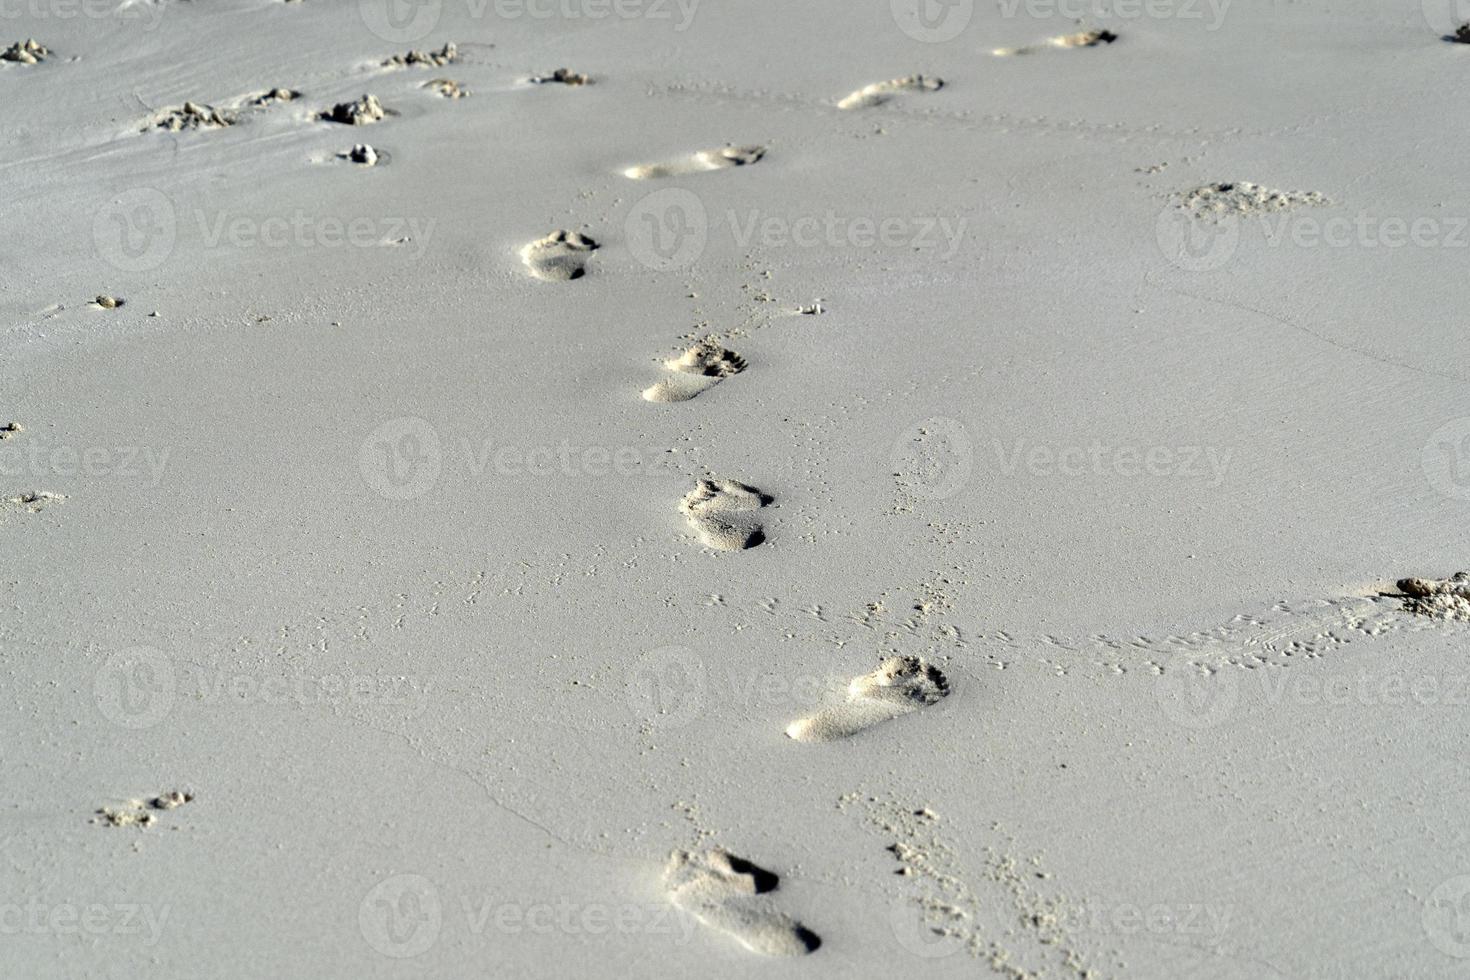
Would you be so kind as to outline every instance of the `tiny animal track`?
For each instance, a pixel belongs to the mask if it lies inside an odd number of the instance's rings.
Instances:
[[[568,281],[578,279],[585,275],[587,262],[590,256],[599,246],[594,240],[577,232],[564,230],[558,230],[521,248],[520,255],[525,266],[536,278],[548,281]]]
[[[898,656],[887,659],[875,670],[850,681],[844,703],[821,710],[788,726],[785,733],[794,740],[824,742],[845,738],[877,725],[936,703],[949,694],[949,681],[939,669],[917,657]]]
[[[667,360],[664,366],[672,375],[643,390],[643,400],[660,403],[680,402],[692,399],[729,377],[744,370],[747,364],[741,356],[725,348],[713,338],[707,338],[675,358]]]
[[[765,156],[766,146],[751,145],[698,151],[685,157],[670,161],[629,167],[623,171],[623,175],[631,179],[640,180],[686,175],[750,165],[758,162]]]
[[[1034,44],[1013,48],[998,48],[991,51],[992,56],[1002,57],[1033,54],[1049,50],[1061,49],[1063,50],[1098,46],[1104,44],[1110,44],[1117,40],[1118,35],[1106,30],[1089,30],[1075,33],[1055,36]]]
[[[680,510],[702,543],[717,550],[741,550],[757,546],[765,540],[763,523],[758,519],[758,512],[775,499],[755,488],[732,480],[702,480],[681,500]]]
[[[778,888],[779,876],[721,849],[714,848],[698,852],[674,851],[664,872],[664,883],[673,904],[695,916],[704,925],[729,935],[750,951],[767,956],[792,956],[808,954],[820,946],[820,938],[798,921],[773,907],[769,894]]]
[[[912,75],[871,84],[855,91],[838,101],[837,105],[839,109],[848,110],[872,107],[884,104],[903,94],[910,93],[927,93],[937,91],[944,85],[942,79],[923,75]]]

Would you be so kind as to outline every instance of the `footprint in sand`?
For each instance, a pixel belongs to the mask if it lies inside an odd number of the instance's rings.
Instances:
[[[741,550],[753,547],[765,541],[763,525],[758,516],[759,511],[773,501],[773,497],[753,487],[731,480],[708,480],[700,479],[694,489],[684,496],[679,509],[704,545],[719,550]]]
[[[1397,584],[1404,596],[1403,607],[1405,611],[1415,615],[1444,620],[1470,621],[1470,572],[1460,571],[1450,579],[1442,580],[1411,578],[1400,580]]]
[[[574,231],[558,230],[521,248],[520,255],[525,265],[536,278],[549,281],[568,281],[580,278],[585,275],[587,261],[593,251],[599,247],[597,243],[588,237]]]
[[[672,375],[643,390],[642,396],[646,401],[664,403],[690,400],[727,378],[744,370],[747,363],[740,355],[727,349],[711,337],[688,349],[681,356],[665,361],[664,365]]]
[[[780,882],[777,875],[718,848],[697,852],[674,851],[664,872],[664,882],[672,903],[695,916],[704,925],[730,935],[751,951],[768,956],[791,956],[809,954],[821,945],[819,937],[793,918],[773,908],[767,894],[775,890]]]
[[[437,78],[425,83],[420,87],[433,90],[443,98],[457,100],[470,95],[469,91],[461,87],[457,81],[445,78]]]
[[[685,157],[670,161],[629,167],[623,171],[623,175],[631,179],[640,180],[685,175],[749,165],[759,162],[767,151],[765,146],[751,145],[698,151]]]
[[[941,671],[918,657],[901,656],[888,658],[873,672],[855,678],[849,683],[845,703],[821,710],[788,726],[785,733],[793,740],[823,742],[845,738],[871,727],[936,703],[949,694],[948,680]]]
[[[1118,34],[1105,30],[1088,30],[1070,34],[1055,36],[1034,44],[1013,48],[998,48],[991,51],[991,55],[1001,57],[1032,54],[1052,49],[1071,49],[1097,46],[1103,44],[1110,44],[1117,40]]]
[[[837,103],[838,108],[846,110],[871,107],[883,104],[902,94],[931,92],[939,90],[944,84],[942,80],[934,77],[921,75],[912,75],[905,77],[871,84],[851,93]]]

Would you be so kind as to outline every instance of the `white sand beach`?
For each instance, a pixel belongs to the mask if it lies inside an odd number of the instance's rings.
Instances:
[[[1463,976],[1470,961],[1470,784],[1470,580],[1470,344],[1470,130],[1464,125],[1470,10],[1455,0],[1097,0],[0,0],[0,211],[0,546],[0,977],[595,977],[1410,978]]]

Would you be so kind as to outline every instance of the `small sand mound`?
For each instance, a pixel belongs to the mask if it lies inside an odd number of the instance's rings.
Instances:
[[[1440,620],[1470,621],[1470,572],[1462,571],[1445,580],[1410,578],[1400,580],[1397,584],[1404,595],[1403,609],[1412,614]]]
[[[284,88],[277,88],[248,97],[247,104],[253,107],[266,107],[277,104],[293,101],[299,97],[301,93],[295,90]]]
[[[28,39],[21,42],[16,42],[0,53],[0,60],[13,62],[21,64],[34,65],[44,60],[50,55],[50,51],[43,45],[33,39]]]
[[[528,80],[533,84],[562,84],[572,86],[583,86],[591,83],[590,77],[584,74],[574,72],[566,68],[559,68],[549,75],[533,76]]]
[[[358,126],[374,123],[385,118],[386,112],[377,97],[370,94],[365,94],[355,101],[336,104],[332,109],[322,114],[324,120],[346,125]]]
[[[369,144],[355,144],[350,150],[338,154],[338,157],[359,165],[368,167],[377,165],[381,155]]]

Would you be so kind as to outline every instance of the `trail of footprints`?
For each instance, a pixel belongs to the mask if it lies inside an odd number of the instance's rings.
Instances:
[[[779,908],[777,875],[719,848],[672,852],[663,875],[670,901],[712,929],[727,934],[751,952],[771,956],[804,955],[821,947],[817,934]],[[785,730],[794,743],[822,743],[852,737],[937,704],[950,694],[950,681],[940,669],[918,656],[890,656]],[[698,541],[716,551],[743,551],[765,541],[764,511],[775,498],[754,487],[729,479],[703,479],[680,501],[678,509]],[[1247,617],[1211,633],[1169,638],[1163,644],[1183,651],[1210,649],[1212,643],[1237,642],[1242,631],[1251,633],[1238,652],[1243,660],[1317,654],[1349,640],[1331,625],[1308,636],[1298,611],[1278,607],[1288,621],[1274,631],[1270,622]],[[667,375],[642,391],[643,400],[656,403],[688,402],[747,368],[744,358],[710,338],[663,364]],[[598,243],[583,233],[561,229],[524,245],[518,254],[530,275],[542,281],[565,282],[584,277]],[[154,114],[143,128],[177,132],[228,128],[250,113],[298,99],[300,92],[279,87],[220,107],[192,102]],[[1446,580],[1410,578],[1400,582],[1402,611],[1417,619],[1470,622],[1470,573],[1461,572]],[[631,180],[654,180],[750,166],[766,157],[766,146],[745,145],[695,151],[683,157],[627,167],[621,174]],[[864,86],[836,101],[840,110],[863,110],[942,89],[942,80],[917,73]],[[97,822],[110,826],[149,826],[155,814],[191,801],[193,795],[177,792],[98,811]],[[1243,184],[1214,186],[1195,192],[1196,210],[1272,207],[1273,195]],[[320,121],[354,127],[375,124],[394,114],[372,94],[317,112]],[[1117,37],[1104,29],[1056,36],[1031,45],[993,50],[995,57],[1110,45]],[[434,51],[411,50],[380,62],[382,69],[439,68],[456,61],[459,52],[451,42]],[[1326,620],[1367,636],[1396,627],[1346,604],[1327,604]],[[0,52],[0,61],[37,66],[52,54],[42,44],[28,39]],[[534,85],[585,86],[591,79],[565,68],[525,80]],[[336,156],[363,167],[375,166],[385,155],[363,142]],[[455,80],[436,77],[420,86],[450,100],[468,94]],[[1100,649],[1154,649],[1153,640],[1118,641],[1093,636],[1087,642]],[[31,511],[62,498],[49,494],[28,494],[2,501]],[[980,640],[1013,646],[1023,642],[1002,632]],[[1061,638],[1043,638],[1044,643],[1067,644]],[[1290,203],[1319,203],[1315,198]]]

